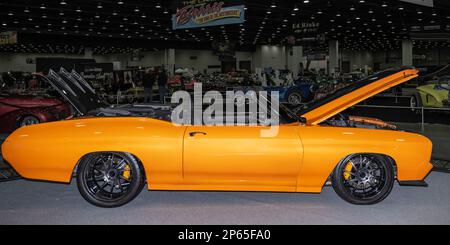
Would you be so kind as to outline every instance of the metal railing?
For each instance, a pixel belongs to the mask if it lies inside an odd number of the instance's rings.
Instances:
[[[409,99],[412,97],[410,96],[401,95],[387,94],[379,94],[374,96],[376,98],[394,98],[395,100],[394,104],[395,103],[398,104],[399,102],[399,98],[405,98]]]
[[[425,112],[428,111],[433,111],[450,112],[450,108],[435,108],[421,107],[401,106],[395,106],[377,105],[356,105],[353,107],[365,108],[369,108],[388,109],[405,109],[417,112],[419,112],[421,117],[421,122],[420,120],[422,132],[425,130]]]

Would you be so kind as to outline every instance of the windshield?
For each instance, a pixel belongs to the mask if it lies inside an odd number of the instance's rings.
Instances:
[[[449,85],[450,87],[450,76],[446,76],[439,79],[439,85],[444,89],[450,90],[448,89],[450,89]]]
[[[283,104],[278,102],[279,106],[279,107],[278,111],[274,111],[279,115],[280,120],[280,124],[289,124],[297,122],[301,122],[306,123],[306,120],[298,116],[298,115]],[[260,96],[260,100],[264,102],[264,99],[267,104],[267,112],[264,112],[268,115],[271,109],[271,105],[272,105],[271,101],[267,99],[268,98],[261,95]]]
[[[306,123],[306,120],[300,117],[286,106],[282,104],[280,104],[280,108],[279,112],[281,119],[282,117],[281,123],[284,124],[288,124],[296,122],[299,122]]]

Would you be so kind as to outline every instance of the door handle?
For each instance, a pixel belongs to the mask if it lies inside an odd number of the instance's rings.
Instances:
[[[198,134],[207,135],[205,132],[191,132],[189,133],[190,137],[194,137]]]

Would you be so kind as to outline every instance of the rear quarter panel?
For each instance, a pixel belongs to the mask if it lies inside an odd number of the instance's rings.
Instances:
[[[185,127],[178,127],[166,122],[144,118],[91,118],[93,119],[73,120],[43,124],[26,127],[19,129],[10,136],[2,147],[4,158],[25,178],[40,180],[62,182],[70,182],[73,171],[79,160],[87,154],[95,152],[113,151],[130,153],[141,160],[146,172],[148,183],[176,184],[182,181],[182,146]]]

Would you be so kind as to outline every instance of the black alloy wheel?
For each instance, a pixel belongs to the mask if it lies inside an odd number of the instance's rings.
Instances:
[[[112,208],[122,206],[133,200],[142,190],[144,186],[144,174],[140,165],[133,156],[124,153],[110,152],[92,154],[88,156],[81,161],[77,171],[77,184],[81,195],[90,203],[96,206],[107,208]]]
[[[338,195],[347,202],[358,205],[370,205],[378,203],[384,200],[391,193],[395,179],[394,167],[388,158],[383,156],[372,154],[357,154],[344,159],[336,168],[332,176],[332,186]]]

